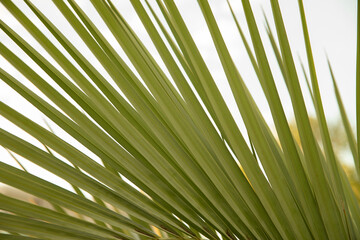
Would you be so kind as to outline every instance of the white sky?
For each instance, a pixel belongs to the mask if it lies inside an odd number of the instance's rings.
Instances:
[[[353,125],[355,125],[355,76],[356,30],[356,0],[304,0],[305,8],[318,76],[322,96],[326,114],[330,121],[336,121],[339,117],[338,111],[325,56],[325,51],[328,54],[340,89],[347,112]],[[176,2],[209,68],[238,123],[241,125],[241,119],[233,99],[219,60],[199,8],[195,0],[177,0]],[[211,0],[210,3],[231,54],[243,77],[266,119],[271,125],[271,116],[259,84],[253,71],[225,0]],[[272,65],[280,96],[283,101],[286,114],[291,120],[292,114],[292,107],[269,43],[265,34],[261,6],[265,10],[273,31],[275,30],[271,17],[270,3],[266,0],[251,0],[262,35],[265,39],[264,43]],[[306,58],[299,15],[296,0],[279,0],[286,24],[288,35],[295,59],[298,60],[297,55]],[[94,61],[95,66],[106,76],[106,72],[96,62],[94,58],[57,10],[49,0],[42,1],[31,1],[37,6],[52,20],[59,29],[73,41],[90,61]],[[38,111],[4,83],[0,81],[0,100],[42,125],[45,126],[41,115]],[[139,36],[154,55],[159,64],[163,66],[160,58],[130,4],[127,0],[114,1],[125,18]],[[0,3],[0,19],[6,23],[26,39],[48,59],[54,62],[39,45],[19,24]],[[95,23],[106,33],[114,47],[123,55],[122,51],[108,30],[97,17],[88,0],[83,0],[78,3],[95,19]],[[24,58],[29,65],[45,78],[49,79],[29,58],[25,57],[5,34],[0,30],[0,41]],[[30,136],[19,130],[6,120],[0,116],[0,127],[5,129],[39,146]],[[61,184],[65,184],[50,174],[25,160],[24,165],[33,173],[38,174]],[[250,41],[240,1],[231,0],[231,3],[243,28]],[[36,92],[36,89],[30,84],[0,56],[0,65]],[[4,149],[0,147],[0,160],[11,164],[16,165]],[[79,145],[52,124],[56,132],[75,145]],[[314,113],[307,90],[304,93],[309,112]],[[41,29],[45,29],[28,9],[27,13]],[[13,1],[23,9],[27,9],[26,5],[21,0]],[[300,70],[299,75],[302,79],[302,74]],[[305,89],[305,83],[301,82]]]

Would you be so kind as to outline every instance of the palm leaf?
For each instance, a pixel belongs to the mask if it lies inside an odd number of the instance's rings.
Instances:
[[[175,1],[130,1],[156,52],[136,34],[129,19],[123,16],[116,1],[89,0],[88,4],[100,17],[109,32],[105,33],[88,13],[75,0],[53,2],[63,21],[67,21],[96,59],[86,57],[71,37],[64,34],[52,19],[32,1],[24,0],[23,7],[11,1],[0,2],[41,46],[43,50],[31,45],[23,33],[16,31],[4,21],[0,19],[0,27],[5,36],[19,47],[15,51],[1,40],[0,55],[39,91],[32,90],[21,78],[0,66],[0,79],[38,110],[45,117],[46,125],[54,125],[62,131],[56,134],[4,102],[0,102],[0,115],[37,140],[28,141],[4,127],[0,132],[0,145],[42,168],[68,182],[72,188],[68,190],[25,170],[0,162],[0,182],[31,194],[52,204],[55,210],[0,194],[0,239],[184,239],[188,238],[225,239],[355,239],[360,236],[360,209],[349,182],[333,149],[318,83],[303,4],[298,1],[310,73],[311,91],[322,138],[322,146],[314,136],[296,68],[278,1],[270,0],[277,36],[273,32],[265,16],[266,30],[289,93],[300,138],[299,142],[294,138],[281,101],[274,76],[250,2],[241,0],[251,41],[248,41],[229,1],[228,6],[268,104],[275,127],[275,133],[265,120],[236,65],[219,27],[210,4],[206,1],[197,1],[211,37],[208,41],[213,43],[247,133],[242,133],[217,85]],[[358,149],[333,76],[336,95],[350,148],[358,168]],[[41,69],[41,73],[34,70],[24,57],[30,59]],[[121,51],[114,46],[107,34],[111,34]],[[42,29],[32,22],[34,17],[42,23]],[[81,147],[75,147],[68,141],[69,137]],[[42,56],[44,50],[52,59]],[[22,167],[22,159],[14,158]],[[40,148],[36,141],[40,142],[45,149]]]

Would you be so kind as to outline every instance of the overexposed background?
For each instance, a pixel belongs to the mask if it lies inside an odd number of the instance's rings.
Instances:
[[[326,57],[327,53],[332,64],[348,115],[353,126],[355,126],[355,72],[356,38],[356,0],[304,0],[305,9],[318,76],[325,112],[330,122],[336,122],[340,118],[327,64]],[[244,130],[240,116],[228,85],[214,46],[199,7],[195,0],[177,0],[176,2],[212,74],[241,129]],[[271,125],[272,121],[271,115],[259,84],[250,63],[225,0],[210,0],[211,6],[232,56],[241,74],[254,97],[267,122]],[[269,0],[251,0],[252,4],[268,55],[287,117],[290,121],[293,115],[291,103],[279,70],[264,28],[263,8],[270,22],[272,30],[276,32],[272,18]],[[306,63],[306,56],[298,8],[297,0],[279,0],[287,30],[294,57],[297,62],[299,76],[303,79],[299,66],[298,55]],[[96,67],[104,76],[110,78],[64,18],[50,0],[33,0],[32,2],[61,30]],[[44,118],[40,112],[4,83],[0,79],[0,100],[45,127]],[[151,41],[128,0],[113,0],[115,4],[133,29],[155,57],[160,66],[164,66]],[[0,19],[10,26],[63,72],[59,66],[4,7],[0,3]],[[89,0],[77,1],[105,34],[118,52],[125,58],[123,51],[95,11]],[[51,82],[51,79],[0,30],[0,41],[11,49],[43,77]],[[66,187],[65,182],[50,173],[19,157],[24,165],[30,172]],[[5,119],[0,116],[0,127],[5,129],[43,148],[41,144]],[[0,66],[43,97],[43,95],[9,64],[4,58],[0,55]],[[250,41],[240,0],[230,1],[244,31]],[[44,33],[49,33],[22,0],[17,0],[13,2],[22,9]],[[51,126],[57,134],[81,149],[96,159],[93,155],[55,125],[49,121]],[[17,166],[5,149],[0,148],[0,161]],[[310,115],[314,115],[314,110],[311,105],[311,100],[302,80],[303,91]],[[352,160],[348,154],[344,153],[343,160],[350,165]],[[54,40],[59,48],[63,49],[52,36],[48,37]]]

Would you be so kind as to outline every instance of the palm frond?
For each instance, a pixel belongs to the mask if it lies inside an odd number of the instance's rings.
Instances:
[[[173,0],[151,1],[129,0],[151,43],[146,42],[139,37],[131,26],[131,22],[122,15],[119,2],[110,0],[91,0],[86,3],[100,18],[105,29],[101,29],[92,16],[74,0],[45,2],[52,5],[61,16],[63,22],[71,26],[93,57],[89,58],[71,36],[64,34],[54,20],[34,2],[25,0],[20,4],[5,0],[0,2],[43,49],[33,46],[23,32],[17,31],[0,19],[2,35],[17,46],[16,50],[4,42],[0,42],[0,55],[21,74],[16,74],[0,66],[0,79],[25,100],[35,107],[45,119],[46,127],[5,103],[0,101],[0,115],[34,138],[37,143],[25,140],[4,127],[0,132],[0,145],[7,149],[12,156],[18,155],[69,183],[71,188],[67,189],[39,176],[0,161],[0,182],[50,202],[52,209],[0,194],[0,239],[193,239],[360,239],[360,208],[348,179],[335,152],[324,111],[302,0],[298,1],[310,77],[308,81],[321,135],[321,142],[314,135],[295,63],[278,0],[270,0],[276,35],[273,31],[265,15],[265,27],[290,97],[300,141],[295,139],[285,113],[269,58],[249,0],[241,0],[251,41],[247,40],[243,27],[229,1],[227,5],[261,87],[259,94],[264,94],[275,126],[275,132],[266,121],[235,62],[208,1],[197,1],[211,36],[208,40],[215,48],[238,111],[247,133],[242,132],[217,84],[177,5]],[[353,158],[359,174],[359,145],[356,141],[329,63],[337,101]],[[55,134],[52,125],[62,130]],[[357,92],[360,77],[357,71]],[[359,123],[357,127],[358,139],[360,132]],[[40,72],[32,68],[35,63]],[[357,110],[357,124],[360,115]]]

